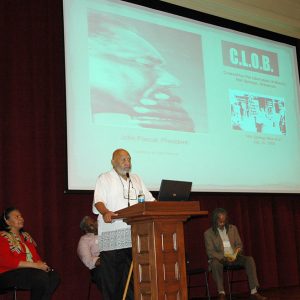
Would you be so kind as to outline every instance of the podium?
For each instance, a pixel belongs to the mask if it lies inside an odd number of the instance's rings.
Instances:
[[[186,268],[183,223],[189,217],[193,215],[207,215],[208,211],[200,211],[200,205],[198,201],[160,202],[154,202],[140,203],[118,211],[118,219],[122,218],[126,223],[131,225],[134,286],[134,300],[187,300]]]

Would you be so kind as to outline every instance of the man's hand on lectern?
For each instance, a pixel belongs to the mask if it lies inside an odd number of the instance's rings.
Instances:
[[[103,215],[103,219],[105,223],[111,223],[112,221],[112,217],[118,216],[119,215],[111,211],[109,211],[104,214]]]

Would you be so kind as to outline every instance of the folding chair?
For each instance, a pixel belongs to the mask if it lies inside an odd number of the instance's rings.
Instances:
[[[224,271],[227,275],[227,283],[228,287],[229,299],[232,300],[232,284],[239,282],[242,282],[246,280],[244,279],[240,279],[234,280],[233,275],[235,270],[236,271],[244,270],[246,269],[242,266],[236,265],[224,265]]]

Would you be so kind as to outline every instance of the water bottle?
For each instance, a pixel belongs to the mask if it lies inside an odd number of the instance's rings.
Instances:
[[[138,203],[142,203],[145,202],[145,196],[142,190],[140,190],[138,196]]]

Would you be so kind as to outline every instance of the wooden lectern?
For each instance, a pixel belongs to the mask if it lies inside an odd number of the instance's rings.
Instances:
[[[134,284],[134,290],[135,300],[187,300],[186,269],[183,223],[189,216],[196,215],[207,215],[208,211],[200,211],[200,207],[199,202],[195,201],[177,202],[155,202],[140,203],[118,211],[118,218],[122,218],[126,223],[131,225]]]

